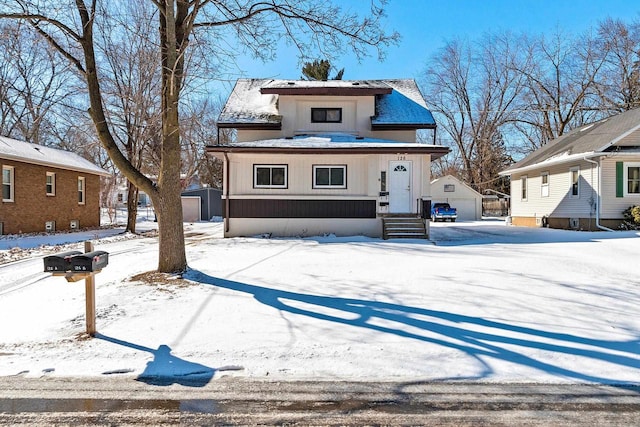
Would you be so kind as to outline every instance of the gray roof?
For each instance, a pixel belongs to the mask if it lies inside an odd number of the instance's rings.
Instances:
[[[317,81],[261,79],[239,79],[228,99],[218,119],[218,126],[223,127],[234,127],[234,125],[276,125],[281,123],[282,119],[278,109],[278,92],[287,93],[289,89],[317,91],[326,90],[344,91],[345,94],[356,95],[360,92],[370,94],[375,92],[377,116],[372,118],[372,125],[383,126],[403,125],[419,127],[435,127],[436,123],[416,83],[413,79],[363,80],[339,80]]]
[[[109,173],[87,160],[72,152],[20,141],[5,137],[0,136],[0,159],[4,159],[70,170],[105,176],[109,176]]]
[[[635,132],[640,133],[640,109],[634,109],[575,129],[555,139],[504,170],[500,175],[506,175],[522,169],[529,169],[553,163],[560,163],[574,160],[580,157],[592,157],[623,149],[617,145],[621,139]],[[624,150],[634,149],[634,146],[625,146]]]

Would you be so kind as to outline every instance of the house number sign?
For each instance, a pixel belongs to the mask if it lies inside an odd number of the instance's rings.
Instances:
[[[398,154],[397,157],[397,159],[398,161],[402,161],[406,160],[406,155],[402,155]]]

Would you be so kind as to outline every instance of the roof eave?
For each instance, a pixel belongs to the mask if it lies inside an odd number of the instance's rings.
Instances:
[[[206,146],[206,152],[211,154],[218,153],[256,153],[265,154],[269,153],[286,154],[395,154],[399,153],[408,154],[427,154],[431,155],[432,159],[437,159],[449,153],[450,149],[447,147],[435,146],[413,147],[346,147],[312,148],[280,147],[247,147],[217,146]]]
[[[217,125],[218,128],[223,129],[235,129],[258,130],[282,130],[282,122],[256,123],[229,122],[219,122]]]
[[[525,172],[538,169],[542,169],[547,167],[570,162],[582,159],[598,157],[605,156],[610,153],[595,152],[593,151],[591,152],[580,153],[556,159],[557,160],[550,160],[539,162],[529,165],[511,169],[507,169],[498,173],[499,176],[509,176],[513,174]]]
[[[368,96],[383,95],[392,93],[393,88],[376,88],[355,86],[353,87],[264,87],[260,89],[261,94],[294,95],[310,95],[333,96]]]
[[[66,170],[96,175],[103,176],[107,177],[113,175],[107,171],[101,170],[94,170],[86,168],[76,167],[71,167],[66,165],[50,162],[38,160],[3,153],[0,155],[0,159],[4,159],[13,161],[41,166],[49,167],[57,169]]]
[[[371,130],[377,130],[381,131],[386,130],[407,130],[430,129],[436,129],[437,125],[434,123],[371,123]]]

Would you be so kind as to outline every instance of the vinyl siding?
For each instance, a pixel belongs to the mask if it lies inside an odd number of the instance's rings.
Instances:
[[[532,217],[539,218],[544,216],[569,218],[576,217],[588,217],[595,214],[593,208],[596,195],[595,190],[597,183],[597,173],[594,164],[584,161],[527,171],[526,173],[512,175],[511,180],[512,189],[511,214],[515,217]],[[575,167],[579,167],[580,188],[578,197],[571,196],[571,175],[570,170]],[[542,197],[541,192],[542,180],[541,175],[544,171],[549,173],[549,197]],[[521,200],[521,180],[522,176],[527,176],[528,193],[526,201]]]
[[[602,160],[602,197],[601,218],[622,218],[622,211],[633,205],[640,205],[640,196],[636,196],[616,197],[616,161],[631,162],[640,162],[640,156],[635,158],[629,157],[613,157]]]

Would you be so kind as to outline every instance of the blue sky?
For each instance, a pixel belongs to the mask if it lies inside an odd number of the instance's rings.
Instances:
[[[505,30],[534,34],[555,32],[558,28],[570,34],[578,34],[594,27],[606,17],[619,18],[629,22],[640,17],[640,2],[636,0],[437,0],[390,0],[387,6],[387,26],[400,32],[402,39],[399,45],[388,48],[385,62],[379,62],[374,54],[359,65],[352,57],[334,61],[334,65],[345,68],[344,79],[415,78],[425,69],[429,58],[449,40],[459,37],[476,40],[484,33]],[[242,77],[267,77],[293,79],[301,77],[300,67],[294,52],[285,48],[275,61],[267,64],[248,58],[240,58],[239,63],[244,72]],[[335,0],[346,8],[367,10],[370,0]]]

